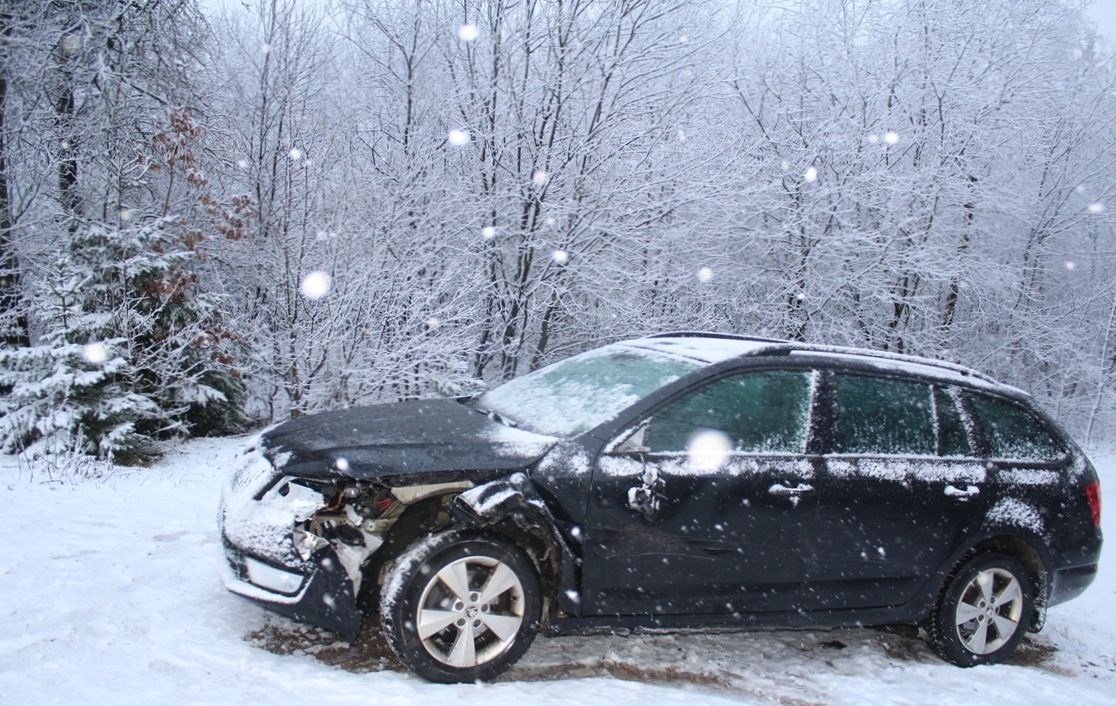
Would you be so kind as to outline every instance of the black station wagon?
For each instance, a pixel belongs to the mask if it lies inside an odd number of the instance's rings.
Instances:
[[[591,631],[756,626],[822,627],[907,623],[924,628],[930,644],[946,661],[965,666],[997,661],[1014,650],[1026,632],[1042,628],[1046,607],[1078,596],[1095,577],[1101,544],[1099,486],[1096,472],[1079,448],[1021,392],[964,367],[908,356],[721,334],[674,333],[612,344],[553,364],[475,397],[401,402],[302,417],[269,429],[247,448],[222,500],[221,523],[229,564],[227,588],[281,613],[355,638],[370,617],[404,665],[428,680],[453,682],[493,678],[519,659],[538,632],[551,635]]]

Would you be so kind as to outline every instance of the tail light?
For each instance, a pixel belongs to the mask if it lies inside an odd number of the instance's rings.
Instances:
[[[1095,526],[1099,527],[1101,519],[1101,510],[1100,481],[1096,480],[1085,486],[1085,493],[1088,504],[1092,514],[1093,521]]]

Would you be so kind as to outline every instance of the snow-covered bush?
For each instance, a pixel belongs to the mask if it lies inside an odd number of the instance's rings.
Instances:
[[[175,237],[175,219],[163,218],[118,228],[98,223],[83,223],[74,230],[69,249],[53,263],[31,307],[45,329],[32,346],[0,349],[0,385],[11,390],[0,403],[0,443],[7,452],[37,444],[50,449],[61,439],[81,439],[85,452],[127,463],[143,462],[155,456],[154,440],[191,431],[211,432],[226,429],[238,422],[241,387],[228,363],[227,347],[233,337],[222,328],[214,299],[194,291],[193,251]]]

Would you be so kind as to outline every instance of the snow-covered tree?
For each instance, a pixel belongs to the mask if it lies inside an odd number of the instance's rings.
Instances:
[[[0,406],[0,442],[9,451],[39,442],[49,448],[60,437],[85,439],[89,451],[125,462],[143,461],[155,454],[154,441],[171,435],[227,429],[238,420],[241,389],[227,363],[223,332],[213,298],[194,293],[195,278],[190,269],[195,253],[175,239],[172,218],[115,228],[92,222],[76,227],[70,250],[56,260],[35,299],[34,312],[45,328],[36,345],[0,351],[0,382],[12,390]]]

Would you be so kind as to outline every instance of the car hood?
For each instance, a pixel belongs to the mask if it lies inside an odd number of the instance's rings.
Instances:
[[[513,428],[496,421],[455,399],[436,399],[399,402],[304,416],[281,424],[262,435],[267,455],[275,467],[288,474],[305,477],[350,477],[360,479],[450,471],[491,471],[521,469],[535,462],[557,442],[556,438]]]

